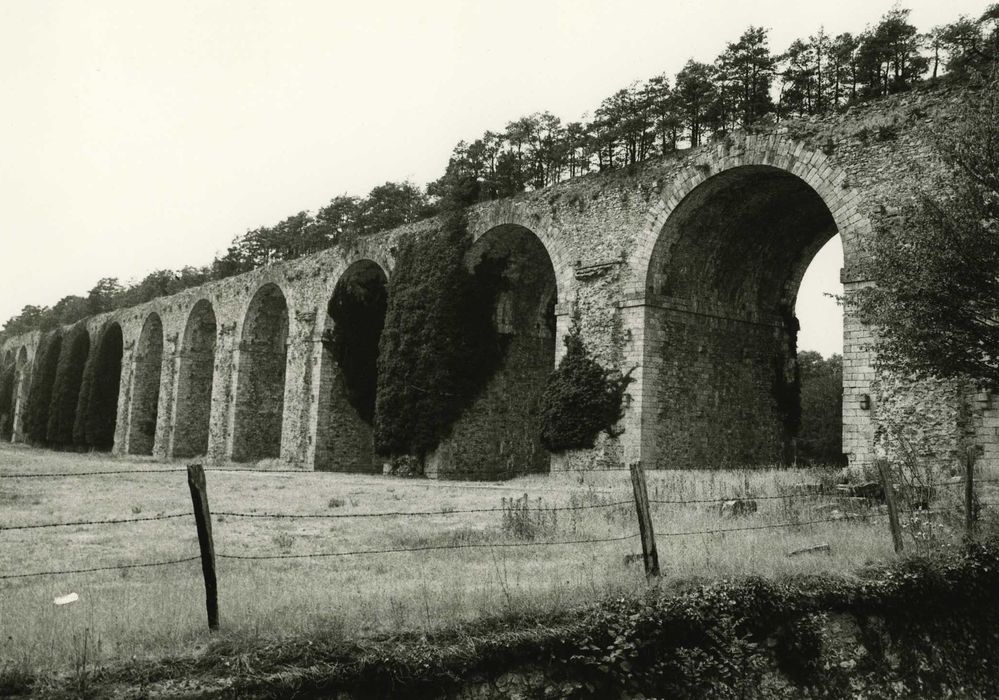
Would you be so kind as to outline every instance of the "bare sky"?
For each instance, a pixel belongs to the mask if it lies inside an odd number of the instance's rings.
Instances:
[[[69,293],[84,294],[100,276],[138,279],[154,269],[205,264],[238,233],[321,205],[338,193],[363,194],[381,181],[409,179],[421,184],[441,174],[453,145],[532,111],[549,110],[566,119],[577,119],[617,89],[660,72],[675,73],[689,57],[709,61],[750,24],[769,26],[775,52],[824,25],[827,33],[858,32],[891,8],[890,0],[648,0],[506,0],[499,2],[460,0],[313,2],[175,0],[171,2],[0,0],[0,323],[28,304],[51,305]],[[841,348],[838,310],[821,292],[837,293],[841,254],[834,243],[822,252],[807,276],[797,308],[804,324],[799,346],[828,354]],[[984,10],[983,0],[909,0],[913,22],[921,29]]]

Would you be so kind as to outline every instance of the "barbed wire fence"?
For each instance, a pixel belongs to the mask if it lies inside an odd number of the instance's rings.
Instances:
[[[903,552],[896,484],[885,464],[879,464],[881,497],[866,498],[819,486],[804,492],[758,495],[741,494],[710,498],[648,498],[645,470],[639,462],[626,467],[570,471],[593,473],[629,471],[634,499],[543,506],[546,513],[604,510],[634,506],[637,526],[630,534],[545,540],[465,542],[298,553],[249,553],[215,552],[211,526],[213,514],[216,518],[282,521],[449,517],[471,514],[510,513],[515,502],[528,506],[527,494],[500,507],[336,513],[288,513],[218,510],[213,513],[209,510],[206,473],[305,474],[302,470],[268,470],[222,467],[206,470],[199,464],[171,468],[77,472],[0,472],[0,480],[99,478],[118,475],[139,476],[151,474],[186,473],[193,506],[189,511],[119,518],[0,524],[0,533],[72,527],[110,527],[194,517],[198,533],[199,553],[163,560],[42,571],[0,572],[0,581],[175,566],[201,560],[206,589],[206,601],[210,630],[219,628],[216,571],[216,559],[239,561],[268,561],[302,559],[323,559],[419,552],[497,548],[580,546],[640,540],[646,575],[651,579],[661,576],[655,541],[689,537],[722,536],[732,533],[799,528],[814,525],[888,519],[895,552]],[[846,502],[866,501],[869,507],[883,500],[883,509],[870,508],[860,513],[838,512],[827,517],[805,519],[795,517],[783,522],[655,532],[651,508],[715,506],[736,508],[751,503],[755,513],[757,501],[782,501],[788,504],[822,500],[837,499]],[[963,478],[921,485],[935,489],[962,488],[966,537],[974,536],[981,507],[999,505],[979,498],[975,486],[995,482],[999,479],[974,479],[974,459],[969,456]],[[920,510],[929,518],[944,511],[927,508]]]

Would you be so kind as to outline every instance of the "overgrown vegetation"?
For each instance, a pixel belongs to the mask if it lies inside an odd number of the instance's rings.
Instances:
[[[604,369],[593,359],[582,340],[578,320],[574,320],[572,327],[565,338],[566,352],[558,366],[550,376],[541,397],[541,441],[545,448],[553,452],[593,447],[598,434],[603,431],[614,437],[614,427],[623,415],[623,400],[626,389],[632,380],[631,371],[623,375],[619,371]]]
[[[947,167],[946,176],[926,181],[896,216],[882,220],[871,243],[872,269],[876,271],[877,285],[863,290],[855,296],[861,315],[880,328],[877,357],[880,365],[905,376],[949,378],[969,377],[989,387],[999,389],[999,364],[994,360],[999,352],[999,278],[994,274],[999,264],[999,84],[992,82],[971,96],[959,115],[936,138],[936,152]]]
[[[227,251],[206,267],[154,271],[135,284],[122,285],[117,278],[100,279],[85,297],[69,295],[50,308],[27,305],[4,325],[3,334],[11,335],[68,325],[93,314],[134,305],[281,260],[290,260],[340,243],[350,248],[358,237],[440,213],[447,186],[457,177],[470,179],[475,185],[470,202],[501,198],[590,172],[626,167],[646,159],[665,156],[683,145],[698,145],[714,135],[797,116],[824,114],[864,100],[911,89],[927,78],[934,80],[941,76],[960,81],[988,72],[999,54],[999,5],[993,4],[979,17],[964,17],[921,33],[909,21],[909,10],[892,8],[876,25],[858,34],[827,35],[821,28],[812,36],[795,40],[782,55],[771,52],[766,28],[750,27],[711,63],[689,61],[672,77],[664,73],[616,91],[593,110],[593,119],[565,122],[549,112],[531,114],[509,122],[502,130],[485,132],[478,140],[457,143],[444,176],[424,189],[410,182],[385,182],[362,197],[339,195],[313,214],[303,210],[271,226],[262,226],[235,237]]]
[[[44,337],[40,344],[36,366],[26,408],[24,421],[26,435],[31,442],[41,445],[46,445],[49,413],[63,338],[62,333],[54,329]]]
[[[435,632],[410,633],[366,641],[348,641],[335,633],[274,640],[219,640],[195,659],[156,664],[140,661],[102,670],[98,683],[117,684],[134,677],[153,683],[181,678],[213,688],[221,681],[242,697],[275,697],[290,693],[308,696],[345,691],[356,697],[428,697],[466,690],[502,678],[523,697],[586,698],[624,697],[717,698],[881,697],[991,697],[999,677],[999,648],[996,630],[999,614],[994,591],[999,582],[999,552],[994,542],[972,546],[962,555],[910,559],[848,577],[824,576],[777,581],[756,578],[692,587],[679,591],[656,587],[643,593],[604,599],[584,609],[489,619]],[[37,685],[36,679],[14,672],[9,683],[22,688]]]
[[[82,324],[78,324],[68,331],[63,341],[54,379],[46,432],[46,440],[52,447],[65,448],[73,445],[74,427],[84,368],[90,351],[90,340],[88,332]]]
[[[843,464],[842,440],[842,358],[839,354],[825,359],[816,351],[799,352],[797,361],[800,378],[801,427],[797,437],[797,459],[799,463],[820,464]]]
[[[503,358],[504,344],[493,323],[493,310],[503,282],[504,260],[485,258],[470,273],[464,262],[472,243],[463,212],[456,207],[443,216],[440,229],[401,242],[389,288],[384,328],[379,342],[377,400],[375,419],[375,446],[378,453],[389,456],[412,455],[421,460],[436,447],[458,417],[484,387]]]

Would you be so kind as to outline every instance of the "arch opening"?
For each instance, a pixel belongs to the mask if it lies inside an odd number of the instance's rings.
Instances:
[[[87,362],[81,387],[77,419],[74,426],[74,444],[100,451],[109,451],[113,448],[117,423],[123,349],[123,336],[121,326],[116,322],[111,322],[104,327],[92,358]]]
[[[133,360],[133,378],[129,424],[128,447],[129,454],[142,455],[151,455],[155,446],[162,367],[163,345],[163,328],[159,314],[153,313],[146,318],[138,340]]]
[[[480,479],[508,477],[526,473],[544,473],[550,469],[550,455],[541,444],[540,396],[546,381],[555,365],[557,281],[552,261],[541,239],[528,228],[512,223],[491,228],[474,243],[465,262],[483,284],[499,283],[492,319],[504,348],[501,362],[483,391],[456,423],[450,436],[428,460],[427,471],[433,475]]]
[[[217,331],[217,320],[212,304],[203,298],[192,308],[185,329],[181,349],[177,387],[176,414],[173,431],[173,457],[191,457],[206,454],[208,446]]]
[[[284,294],[275,284],[267,284],[256,293],[248,308],[244,322],[239,351],[232,457],[234,461],[253,461],[280,456],[289,324],[288,309]]]
[[[32,379],[32,366],[28,356],[27,347],[21,346],[15,361],[15,374],[12,393],[10,427],[12,441],[23,441],[25,436],[24,429],[25,412]]]
[[[46,433],[48,444],[58,448],[67,448],[73,446],[73,435],[84,370],[90,354],[91,343],[89,334],[83,326],[77,326],[69,331],[61,346],[50,403]]]
[[[801,426],[800,374],[797,359],[798,319],[795,312],[798,291],[804,272],[820,248],[838,232],[833,216],[820,195],[800,177],[773,166],[740,166],[712,176],[693,189],[673,210],[660,232],[651,256],[646,289],[646,406],[650,407],[645,429],[652,433],[654,464],[660,468],[705,468],[789,464],[795,460],[795,441]]]
[[[51,401],[63,339],[62,332],[55,330],[44,338],[39,348],[24,421],[26,437],[30,442],[42,445],[47,444],[47,430]]]
[[[322,337],[323,355],[320,372],[320,403],[317,430],[315,468],[357,471],[372,471],[378,468],[373,446],[372,426],[376,402],[378,350],[387,307],[387,278],[383,269],[372,260],[361,260],[352,264],[337,281],[326,308],[326,327]]]
[[[9,441],[13,438],[13,431],[17,374],[13,351],[8,351],[0,364],[0,440]]]

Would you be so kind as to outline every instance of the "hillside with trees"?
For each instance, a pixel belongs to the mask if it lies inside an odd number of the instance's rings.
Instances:
[[[318,211],[300,211],[273,225],[256,228],[234,237],[230,246],[207,266],[155,271],[137,282],[123,283],[117,278],[101,278],[85,296],[68,295],[51,307],[28,305],[4,324],[0,337],[65,326],[91,315],[133,305],[280,261],[307,255],[367,234],[436,215],[449,190],[461,185],[460,200],[465,204],[502,198],[589,173],[618,169],[700,144],[729,131],[841,110],[856,102],[910,90],[920,84],[937,81],[966,81],[991,72],[999,52],[999,4],[993,4],[979,17],[960,17],[951,23],[921,31],[909,22],[909,9],[895,8],[861,33],[828,36],[821,27],[812,35],[796,40],[780,54],[771,49],[767,28],[749,27],[737,40],[730,42],[711,64],[690,60],[672,77],[665,73],[622,87],[577,121],[565,121],[547,111],[524,116],[454,147],[444,174],[424,187],[408,182],[387,182],[372,189],[366,196],[338,195]]]

